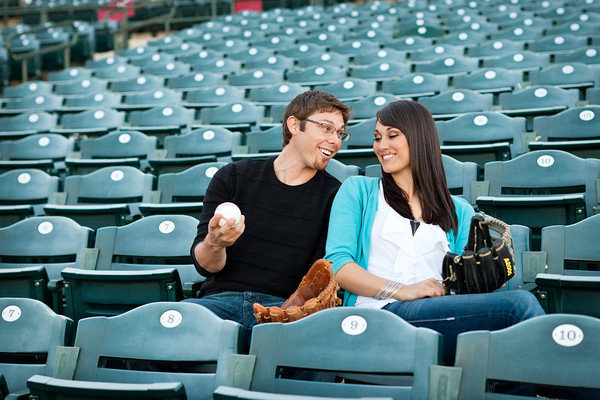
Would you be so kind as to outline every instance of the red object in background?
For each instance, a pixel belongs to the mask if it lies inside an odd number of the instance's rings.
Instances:
[[[234,4],[234,9],[235,13],[237,13],[246,10],[252,11],[261,12],[263,11],[263,7],[262,0],[244,0],[240,1],[235,1]]]
[[[107,4],[112,7],[119,6],[123,7],[128,6],[133,6],[135,2],[128,0],[124,1],[112,1]],[[124,18],[124,12],[115,12],[110,14],[108,18],[110,20],[114,20],[119,22],[123,22]],[[105,16],[110,10],[108,9],[98,9],[97,16],[97,21],[103,21]],[[135,9],[130,9],[127,13],[129,19],[135,15]]]

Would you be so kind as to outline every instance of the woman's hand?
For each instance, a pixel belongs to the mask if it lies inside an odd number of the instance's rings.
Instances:
[[[395,299],[401,301],[410,301],[422,298],[442,296],[446,294],[444,287],[439,281],[434,278],[429,278],[429,279],[413,284],[404,286],[392,297]]]

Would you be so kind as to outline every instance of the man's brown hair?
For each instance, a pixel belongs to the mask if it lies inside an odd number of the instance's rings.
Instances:
[[[333,95],[325,92],[313,90],[309,90],[298,95],[288,104],[285,111],[283,121],[283,140],[282,147],[285,147],[291,139],[292,135],[287,125],[287,121],[290,116],[296,117],[300,122],[300,129],[304,131],[306,123],[305,119],[315,112],[341,112],[345,126],[350,116],[350,109]]]

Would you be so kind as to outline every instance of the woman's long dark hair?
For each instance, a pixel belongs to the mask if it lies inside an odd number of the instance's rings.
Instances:
[[[397,128],[405,135],[409,146],[410,166],[414,186],[414,190],[420,201],[422,213],[422,220],[427,223],[438,225],[447,233],[452,229],[456,230],[458,223],[455,207],[448,190],[437,131],[432,115],[423,105],[413,101],[400,100],[389,104],[377,113],[377,119],[382,125]],[[391,174],[384,172],[382,167],[382,181],[385,200],[395,211],[405,218],[414,219],[405,191],[396,184]]]

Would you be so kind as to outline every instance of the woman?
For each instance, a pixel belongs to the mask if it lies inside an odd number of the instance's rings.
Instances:
[[[470,220],[475,211],[464,199],[451,196],[447,187],[437,132],[432,116],[426,108],[415,102],[402,100],[390,104],[377,113],[373,149],[382,167],[383,178],[351,177],[344,182],[336,195],[331,212],[326,250],[326,258],[332,261],[336,279],[346,291],[343,305],[386,309],[416,326],[430,328],[444,334],[444,358],[447,363],[453,363],[456,346],[456,336],[462,332],[479,329],[496,330],[544,313],[534,296],[526,291],[508,291],[483,294],[446,296],[441,275],[443,258],[448,251],[460,254],[467,242]]]

